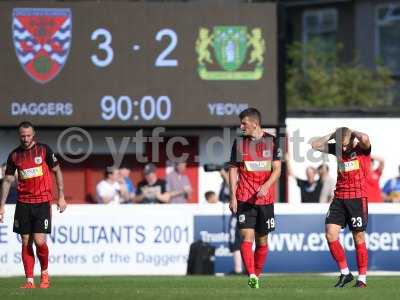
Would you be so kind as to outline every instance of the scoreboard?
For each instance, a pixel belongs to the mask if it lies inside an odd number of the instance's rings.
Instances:
[[[274,3],[225,5],[219,4],[183,3],[179,4],[116,2],[83,2],[7,1],[0,4],[0,126],[13,126],[24,118],[39,126],[101,126],[105,127],[144,126],[232,126],[238,123],[237,115],[248,106],[258,107],[263,116],[263,124],[278,125],[277,30],[277,7]]]

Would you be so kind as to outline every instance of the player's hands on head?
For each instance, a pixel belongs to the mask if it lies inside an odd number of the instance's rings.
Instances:
[[[58,209],[60,213],[64,212],[67,206],[67,204],[64,198],[65,197],[60,197],[58,200],[57,205],[57,209]]]

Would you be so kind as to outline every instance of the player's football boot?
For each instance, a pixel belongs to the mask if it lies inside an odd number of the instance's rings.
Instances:
[[[258,289],[260,287],[259,284],[259,279],[256,277],[250,277],[248,281],[248,285],[251,289],[252,288]]]
[[[25,289],[32,289],[36,288],[35,284],[29,281],[30,282],[26,282],[20,286],[20,288]]]
[[[42,288],[49,288],[50,286],[49,276],[47,272],[43,273],[42,272],[40,279],[40,283],[39,287]]]
[[[350,273],[346,275],[342,274],[341,274],[338,281],[335,285],[334,287],[341,288],[343,288],[347,283],[351,282],[354,278],[352,274]]]
[[[358,279],[353,287],[358,288],[367,288],[367,287],[366,283],[363,282],[359,280]]]

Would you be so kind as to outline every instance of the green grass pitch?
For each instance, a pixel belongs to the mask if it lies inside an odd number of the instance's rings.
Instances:
[[[337,289],[330,287],[336,282],[336,278],[324,276],[303,274],[290,276],[286,275],[267,276],[261,277],[261,288],[257,290],[248,288],[246,276],[218,277],[205,276],[185,277],[160,276],[104,277],[51,277],[52,288],[45,290],[40,289],[30,290],[23,290],[18,288],[22,281],[22,277],[0,278],[0,299],[9,300],[13,299],[64,300],[99,300],[103,299],[112,300],[135,299],[170,299],[176,300],[181,299],[194,300],[251,299],[277,300],[284,299],[293,300],[298,299],[339,300],[352,299],[391,300],[400,299],[400,277],[368,277],[368,289],[362,289],[351,288],[352,282],[347,288]]]

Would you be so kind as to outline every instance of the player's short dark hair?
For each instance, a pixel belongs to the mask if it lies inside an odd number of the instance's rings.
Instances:
[[[204,192],[206,193],[204,194],[206,199],[208,199],[212,196],[216,194],[215,193],[214,191],[206,191],[208,192]]]
[[[259,125],[260,123],[261,125],[261,113],[255,108],[251,107],[242,111],[239,115],[240,120],[242,120],[246,117],[248,117],[257,121]]]
[[[18,129],[19,131],[22,128],[26,129],[27,128],[32,128],[34,131],[35,129],[32,123],[28,121],[24,121],[20,123],[19,122]]]

